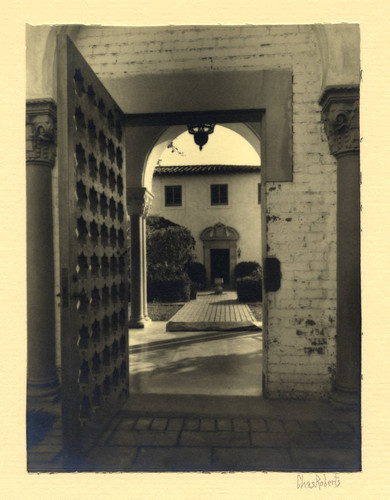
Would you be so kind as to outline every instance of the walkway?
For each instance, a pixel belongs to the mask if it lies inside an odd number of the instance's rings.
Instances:
[[[344,472],[360,470],[360,427],[357,413],[349,411],[337,411],[326,402],[292,401],[269,401],[258,398],[231,398],[221,398],[221,402],[208,398],[169,398],[165,397],[160,400],[149,399],[150,408],[136,398],[130,398],[129,402],[113,421],[110,428],[102,434],[100,441],[78,467],[78,471],[233,471]],[[63,471],[62,460],[60,420],[57,420],[52,429],[40,443],[30,449],[28,455],[29,472]],[[179,410],[184,406],[188,409],[184,412]]]
[[[220,296],[203,294],[179,311],[181,319],[191,319],[191,324],[210,323],[214,328],[210,331],[167,331],[165,322],[151,322],[142,330],[130,330],[130,398],[83,462],[76,468],[80,471],[282,471],[341,472],[361,470],[359,412],[335,410],[330,403],[318,401],[274,401],[261,398],[262,376],[262,332],[247,306],[237,303],[232,291]],[[53,420],[51,431],[37,439],[28,454],[28,471],[62,471],[61,417],[58,403],[43,408],[41,419]],[[247,322],[256,327],[256,332],[236,329]],[[234,331],[222,331],[217,328],[225,321],[224,325],[236,324]]]
[[[214,292],[204,292],[198,293],[197,299],[186,304],[175,314],[167,324],[167,331],[198,331],[221,330],[225,331],[230,330],[260,330],[261,323],[257,323],[247,304],[238,303],[236,291],[226,291],[221,295],[215,295]]]

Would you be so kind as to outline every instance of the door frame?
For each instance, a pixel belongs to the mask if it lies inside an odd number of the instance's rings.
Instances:
[[[237,241],[239,240],[240,236],[237,230],[232,227],[219,223],[218,223],[213,226],[208,227],[202,231],[200,238],[203,242],[204,260],[204,264],[206,268],[206,273],[208,280],[208,285],[214,285],[211,281],[211,249],[229,249],[230,251],[229,273],[230,279],[230,287],[233,283],[233,277],[234,269],[237,263]]]

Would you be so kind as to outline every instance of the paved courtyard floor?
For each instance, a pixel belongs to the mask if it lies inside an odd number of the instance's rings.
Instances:
[[[257,331],[233,330],[167,332],[165,323],[151,322],[144,330],[130,330],[130,399],[102,435],[97,444],[77,467],[78,471],[134,471],[155,472],[168,471],[274,471],[306,472],[333,471],[343,472],[360,470],[360,428],[358,411],[338,411],[330,403],[322,401],[273,401],[262,398],[262,334],[257,323]],[[29,448],[27,468],[31,471],[63,471],[61,436],[61,419],[58,402],[42,409],[55,420],[51,428],[41,440]]]
[[[262,384],[262,332],[245,331],[173,332],[165,332],[165,322],[150,322],[144,329],[130,332],[130,394],[184,394],[260,396]]]
[[[359,419],[355,412],[335,410],[329,403],[301,401],[267,401],[261,398],[218,397],[212,398],[205,396],[195,397],[175,396],[165,397],[138,396],[129,401],[87,456],[75,469],[81,472],[99,472],[116,471],[125,472],[254,471],[313,472],[357,472],[361,468]],[[62,459],[60,418],[43,440],[28,451],[28,471],[33,472],[65,472]]]

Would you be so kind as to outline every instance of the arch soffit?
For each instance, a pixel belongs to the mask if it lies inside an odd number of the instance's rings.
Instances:
[[[346,85],[358,86],[360,82],[360,30],[358,24],[315,24],[312,28],[316,37],[317,45],[317,49],[320,57],[322,74],[320,96],[327,87]]]
[[[27,24],[26,35],[27,56],[26,67],[27,89],[29,98],[38,98],[40,97],[56,99],[57,95],[56,38],[58,34],[67,34],[72,40],[76,40],[80,27],[79,25],[55,25],[51,26],[45,25],[32,26]]]
[[[151,190],[152,184],[153,173],[158,160],[171,141],[187,130],[186,125],[176,125],[163,128],[161,133],[150,149],[144,165],[143,180],[143,187],[145,187],[149,190]],[[252,146],[259,156],[259,160],[261,147],[260,142],[260,134],[251,124],[241,123],[224,123],[219,125],[227,128],[237,133]]]
[[[203,241],[237,241],[240,236],[237,230],[229,226],[227,226],[222,223],[218,223],[213,226],[208,227],[201,232],[200,239]]]

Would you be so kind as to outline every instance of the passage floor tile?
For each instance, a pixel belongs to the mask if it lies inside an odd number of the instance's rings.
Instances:
[[[356,435],[352,433],[342,433],[322,434],[322,438],[324,442],[328,447],[333,448],[357,448],[359,445],[359,439]]]
[[[171,431],[176,430],[181,430],[183,426],[184,419],[180,418],[170,418],[168,424],[167,430]]]
[[[332,449],[328,448],[318,449],[308,449],[292,448],[291,451],[292,459],[295,470],[316,471],[320,470],[331,471],[337,471],[341,472],[346,471],[359,471],[361,466],[360,461],[360,454],[358,450],[341,449]]]
[[[130,431],[128,432],[116,431],[111,437],[109,441],[109,445],[136,446],[172,446],[176,445],[178,435],[178,431],[168,431],[164,432],[156,431]]]
[[[290,444],[289,436],[285,433],[279,432],[252,432],[251,434],[252,446],[269,447],[288,447]]]
[[[180,438],[180,446],[220,446],[233,447],[237,446],[241,447],[250,446],[249,434],[245,432],[226,432],[222,431],[213,433],[209,432],[201,432],[183,431]]]
[[[135,457],[137,453],[137,447],[108,446],[103,447],[95,447],[83,463],[82,468],[84,470],[109,471],[130,470]]]
[[[211,460],[211,448],[188,448],[184,447],[166,448],[149,448],[145,447],[141,448],[135,464],[135,468],[141,470],[164,470],[168,471],[173,470],[179,471],[203,470],[210,468]]]
[[[213,465],[222,469],[224,468],[228,470],[287,470],[291,465],[290,455],[286,449],[265,448],[247,449],[216,448],[214,451],[214,461]]]
[[[309,448],[317,448],[315,447],[321,448],[325,447],[325,446],[320,434],[311,433],[293,432],[289,432],[288,435],[291,446],[296,446],[304,448],[308,447]]]

